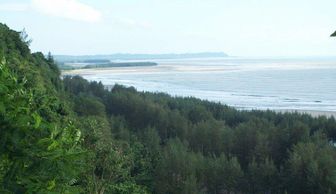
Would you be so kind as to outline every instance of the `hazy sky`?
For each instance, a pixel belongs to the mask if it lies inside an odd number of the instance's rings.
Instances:
[[[224,51],[230,55],[241,56],[305,56],[310,55],[319,56],[336,55],[336,38],[328,37],[336,28],[336,0],[140,0],[20,0],[0,0],[0,21],[17,30],[25,29],[33,40],[31,47],[33,51],[51,52],[55,54],[99,54],[124,53],[178,53],[212,51]]]

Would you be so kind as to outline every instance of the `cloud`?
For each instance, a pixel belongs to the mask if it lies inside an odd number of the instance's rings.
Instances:
[[[94,23],[102,20],[102,16],[101,12],[93,8],[88,5],[82,3],[77,0],[32,0],[32,8],[41,13],[52,16],[75,20],[79,21],[90,22]]]
[[[26,11],[29,7],[29,5],[24,3],[2,3],[4,4],[0,4],[0,11],[17,11],[15,12]]]

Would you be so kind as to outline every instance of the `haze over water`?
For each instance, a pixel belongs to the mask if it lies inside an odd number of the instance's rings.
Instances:
[[[218,102],[243,109],[261,109],[284,110],[336,111],[336,58],[312,58],[307,58],[217,58],[195,59],[153,60],[160,65],[151,67],[132,67],[100,69],[77,70],[69,74],[79,74],[89,80],[101,81],[104,85],[112,85],[117,83],[128,86],[132,86],[141,91],[165,92],[172,95],[181,96],[191,96]]]

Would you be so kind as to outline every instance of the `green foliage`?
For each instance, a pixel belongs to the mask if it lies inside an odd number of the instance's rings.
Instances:
[[[80,89],[74,99],[70,97],[75,94],[64,91],[63,82],[60,78],[60,72],[50,53],[47,58],[41,53],[31,54],[28,46],[30,42],[25,32],[20,33],[10,30],[7,26],[0,24],[0,59],[6,58],[8,61],[2,60],[0,64],[0,172],[0,193],[78,193],[82,192],[89,193],[109,193],[114,192],[123,193],[146,192],[145,188],[136,184],[130,174],[133,164],[131,160],[132,156],[130,148],[113,140],[110,123],[106,117],[105,107],[101,100],[106,93],[101,83],[89,83],[84,79],[83,83],[88,83],[88,88]]]
[[[116,184],[111,186],[110,191],[110,193],[117,194],[146,194],[149,192],[142,186],[140,186],[131,182],[126,182],[124,183]]]
[[[27,42],[27,37],[25,33],[19,33],[13,30],[10,30],[6,25],[0,24],[0,56],[10,55],[14,57],[18,57],[20,58],[27,57],[30,53]],[[23,41],[21,40],[26,39]]]
[[[243,172],[237,159],[238,158],[228,158],[224,155],[218,156],[220,157],[215,157],[207,158],[205,162],[204,179],[205,184],[207,185],[208,193],[219,193],[228,192],[226,193],[237,191],[241,183],[243,176]]]
[[[335,148],[330,146],[328,142],[323,142],[317,143],[309,142],[307,143],[300,143],[294,146],[289,158],[288,162],[289,178],[289,190],[293,193],[327,193],[330,191],[335,191],[336,186],[335,182],[336,174],[336,166],[335,161],[336,157],[335,152]]]
[[[186,146],[178,139],[171,139],[167,144],[163,151],[163,155],[157,167],[156,180],[156,184],[155,189],[157,193],[198,193],[197,183],[195,177],[195,167],[192,158],[192,153],[189,153]]]
[[[46,98],[35,96],[32,90],[26,89],[25,85],[26,83],[25,78],[21,83],[17,78],[9,69],[5,60],[0,65],[0,81],[1,85],[0,94],[1,103],[0,126],[1,135],[0,140],[1,144],[0,149],[0,156],[3,160],[0,161],[1,170],[0,179],[0,190],[4,192],[29,193],[73,192],[79,189],[71,184],[78,178],[80,170],[81,155],[82,151],[79,145],[81,140],[80,132],[70,121],[62,127],[54,123],[49,123],[40,114],[42,108],[37,103],[35,98]]]
[[[88,189],[87,192],[92,193],[105,193],[103,192],[111,193],[114,188],[114,185],[124,181],[128,179],[131,164],[130,164],[126,154],[119,148],[116,148],[109,144],[99,145],[94,151],[92,157],[87,161],[91,162],[88,169],[87,182],[86,188]]]
[[[105,106],[100,101],[95,98],[90,96],[80,95],[75,100],[75,104],[74,109],[76,113],[80,116],[91,116],[89,115],[99,116],[103,117],[105,114]]]
[[[246,172],[247,186],[246,191],[250,192],[251,193],[277,193],[277,192],[280,188],[279,172],[274,163],[271,159],[265,159],[265,160],[258,163],[254,160],[253,161],[249,163],[247,173]]]

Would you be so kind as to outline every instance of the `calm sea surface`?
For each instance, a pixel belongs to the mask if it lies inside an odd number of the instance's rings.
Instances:
[[[308,58],[278,59],[266,58],[262,59],[252,58],[209,58],[206,59],[153,60],[160,65],[153,67],[137,67],[115,68],[104,70],[88,70],[78,73],[86,79],[100,81],[106,85],[112,85],[116,83],[128,86],[133,86],[141,91],[165,92],[175,96],[192,96],[213,101],[218,101],[238,108],[247,109],[272,109],[276,110],[287,109],[329,111],[336,111],[336,58]]]

